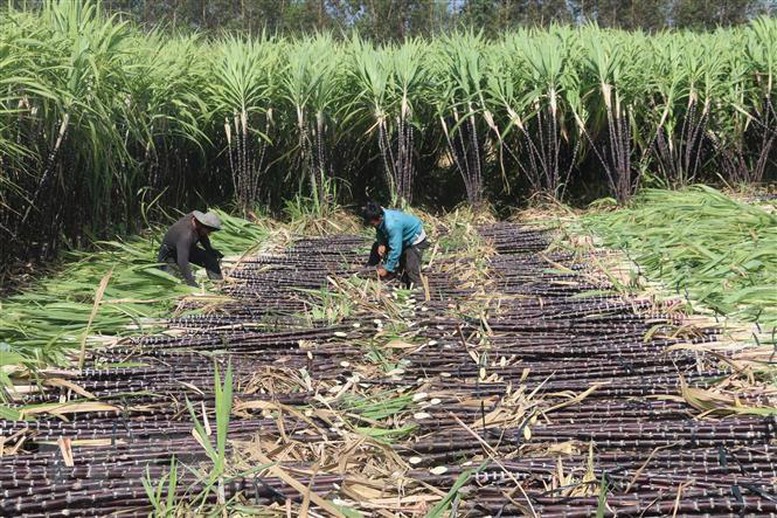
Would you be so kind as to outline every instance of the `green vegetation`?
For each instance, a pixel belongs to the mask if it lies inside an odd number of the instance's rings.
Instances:
[[[199,498],[201,498],[200,511],[206,502],[209,491],[214,491],[217,497],[217,501],[220,506],[225,506],[223,483],[227,465],[227,437],[233,402],[233,373],[231,363],[228,367],[222,384],[217,363],[216,365],[214,389],[216,424],[216,445],[211,444],[210,427],[205,424],[208,416],[202,415],[202,421],[198,418],[195,406],[187,398],[186,405],[194,425],[193,435],[205,451],[212,464],[207,476],[205,487]]]
[[[483,470],[487,466],[487,462],[483,462],[477,467],[468,469],[464,471],[458,476],[450,490],[446,494],[427,514],[425,518],[440,518],[444,516],[459,495],[459,491],[469,482],[472,477]],[[536,513],[531,513],[535,515]]]
[[[152,506],[156,516],[175,516],[175,511],[178,504],[178,500],[175,494],[178,488],[179,466],[174,456],[171,460],[169,471],[156,480],[151,476],[149,467],[147,467],[146,477],[142,481],[144,489]]]
[[[587,229],[602,237],[605,246],[623,251],[637,263],[647,277],[661,281],[681,295],[688,295],[692,301],[723,315],[749,322],[757,322],[768,332],[777,325],[777,215],[757,206],[732,199],[708,187],[698,186],[683,191],[645,190],[627,209],[584,216],[584,224]]]
[[[777,20],[762,17],[747,25],[708,33],[668,32],[651,36],[590,26],[516,30],[491,40],[473,33],[450,33],[438,38],[378,46],[358,36],[343,40],[324,34],[289,39],[272,35],[207,37],[145,31],[119,18],[106,18],[94,2],[64,0],[47,2],[39,13],[5,11],[0,22],[0,148],[3,159],[0,181],[0,264],[51,256],[64,246],[77,248],[89,240],[138,230],[143,208],[155,199],[160,206],[231,205],[242,211],[280,211],[294,195],[312,196],[322,215],[335,200],[346,206],[365,194],[451,207],[462,200],[512,206],[539,193],[569,200],[608,194],[624,202],[645,182],[675,187],[697,182],[757,183],[774,177],[775,137],[774,69],[777,62]]]

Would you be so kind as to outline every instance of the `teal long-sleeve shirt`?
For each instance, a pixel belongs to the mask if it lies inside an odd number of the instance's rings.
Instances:
[[[404,249],[410,247],[423,232],[423,225],[420,219],[414,216],[398,210],[384,209],[383,214],[383,220],[380,225],[376,228],[376,239],[378,243],[386,245],[389,249],[383,265],[386,270],[390,272],[394,272],[398,266],[399,260]]]

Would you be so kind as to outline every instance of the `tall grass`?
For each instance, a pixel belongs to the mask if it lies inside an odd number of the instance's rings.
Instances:
[[[101,13],[96,2],[51,0],[37,13],[6,11],[0,25],[0,261],[48,256],[64,245],[78,245],[93,235],[135,230],[144,203],[160,195],[162,204],[183,207],[197,201],[232,203],[245,212],[267,205],[279,210],[296,193],[324,204],[372,195],[395,199],[513,203],[540,193],[560,199],[581,194],[610,195],[625,203],[642,183],[681,187],[693,182],[753,183],[774,178],[777,134],[774,81],[777,52],[777,21],[763,17],[746,26],[707,33],[667,32],[649,36],[588,26],[521,30],[490,41],[470,33],[451,34],[431,41],[412,40],[400,45],[376,46],[357,37],[340,40],[328,35],[289,39],[261,35],[253,39],[225,36],[218,39],[144,31]]]

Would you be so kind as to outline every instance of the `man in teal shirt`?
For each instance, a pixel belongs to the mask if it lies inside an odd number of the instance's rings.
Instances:
[[[384,209],[377,202],[371,201],[365,206],[363,213],[364,223],[376,229],[376,241],[373,246],[367,266],[377,266],[377,272],[381,278],[387,278],[403,272],[402,279],[408,287],[422,285],[421,268],[423,252],[429,245],[420,219],[414,216],[398,210]]]

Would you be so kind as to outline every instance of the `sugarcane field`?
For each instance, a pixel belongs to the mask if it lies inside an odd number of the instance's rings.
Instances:
[[[370,0],[197,0],[9,0],[0,6],[0,516],[19,517],[548,517],[777,516],[777,3],[767,0],[621,0]]]

